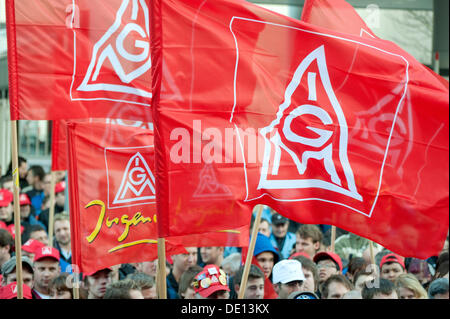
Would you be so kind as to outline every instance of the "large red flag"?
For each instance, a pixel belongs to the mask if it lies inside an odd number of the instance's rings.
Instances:
[[[8,62],[11,114],[11,119],[45,120],[91,118],[114,118],[150,121],[151,83],[150,28],[148,1],[114,0],[43,0],[39,1],[7,0],[6,5],[8,52]],[[173,84],[170,70],[164,69],[163,93],[169,98],[178,99],[177,89]]]
[[[66,123],[68,139],[69,186],[73,261],[80,267],[80,271],[87,272],[118,264],[153,260],[157,258],[157,226],[158,220],[156,214],[155,193],[154,157],[153,132],[148,123],[143,124],[120,121],[106,120],[108,121],[70,121]],[[207,232],[197,235],[166,238],[166,252],[168,256],[186,251],[183,247],[220,246],[248,246],[249,228],[246,224],[242,228]]]
[[[448,88],[428,72],[424,72],[421,64],[392,42],[370,37],[340,33],[283,16],[243,1],[152,1],[152,37],[153,107],[156,153],[155,173],[157,177],[159,233],[162,237],[200,231],[191,225],[193,221],[204,218],[215,228],[236,226],[245,215],[236,210],[217,218],[208,215],[196,196],[198,185],[190,182],[206,179],[208,189],[229,197],[241,208],[258,204],[267,204],[287,217],[302,223],[332,224],[372,240],[404,256],[424,258],[440,252],[448,229]],[[160,95],[162,65],[170,69],[177,69],[175,84],[180,90],[182,101],[169,100]],[[174,215],[191,207],[200,207],[183,216],[185,223],[174,222]],[[409,108],[404,107],[409,88],[414,104]]]

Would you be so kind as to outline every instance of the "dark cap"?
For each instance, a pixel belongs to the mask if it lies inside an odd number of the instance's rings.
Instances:
[[[3,276],[9,275],[16,267],[16,256],[13,256],[7,261],[3,264],[1,268],[1,272]],[[33,269],[33,263],[28,257],[24,256],[21,257],[22,263],[22,265],[28,265],[32,272],[34,272]]]
[[[276,212],[273,216],[272,214],[272,224],[277,225],[286,223],[288,220],[287,218],[277,213]]]

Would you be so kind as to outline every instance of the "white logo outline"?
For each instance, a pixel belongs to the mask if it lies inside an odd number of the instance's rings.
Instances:
[[[239,144],[243,158],[243,167],[245,179],[246,195],[244,201],[246,202],[260,199],[264,196],[268,196],[274,200],[282,202],[297,202],[313,200],[321,201],[334,204],[345,207],[370,218],[376,205],[380,192],[385,162],[389,151],[389,147],[398,114],[407,93],[409,81],[409,61],[402,55],[387,51],[370,44],[365,43],[355,40],[329,34],[312,31],[286,25],[235,16],[230,19],[229,29],[235,41],[236,55],[236,60],[234,73],[233,86],[234,101],[230,116],[229,122],[234,124]],[[245,154],[241,140],[238,126],[234,119],[234,114],[237,103],[237,91],[236,87],[239,62],[239,49],[237,37],[233,29],[233,20],[241,20],[261,24],[265,24],[295,30],[329,38],[333,38],[353,43],[393,56],[400,58],[404,64],[405,74],[404,88],[402,95],[396,108],[392,126],[390,130],[388,139],[379,175],[376,195],[368,213],[364,211],[343,203],[322,198],[298,198],[288,199],[275,197],[265,192],[256,197],[250,198],[249,187],[249,183],[246,164]]]

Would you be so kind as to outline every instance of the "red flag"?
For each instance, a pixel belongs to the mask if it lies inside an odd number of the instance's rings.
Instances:
[[[103,121],[67,122],[70,195],[70,206],[74,263],[80,267],[80,271],[87,272],[117,264],[153,260],[157,258],[157,222],[155,199],[154,150],[151,123],[132,123],[128,121],[107,120],[107,124]],[[169,257],[174,254],[185,253],[184,247],[216,246],[247,246],[249,233],[248,227],[211,232],[192,236],[166,237],[166,253]]]
[[[94,0],[90,1],[56,0],[30,1],[18,0],[7,0],[6,4],[9,78],[11,114],[11,119],[46,120],[89,118],[115,118],[150,121],[151,117],[149,110],[151,99],[151,72],[149,20],[148,1],[114,0]],[[163,94],[177,100],[177,88],[172,85],[170,70],[165,69]]]
[[[51,171],[63,171],[67,170],[67,133],[66,122],[63,120],[52,120],[51,158]]]
[[[375,38],[339,33],[289,18],[248,3],[233,0],[208,2],[207,1],[153,1],[152,22],[153,108],[156,152],[159,234],[163,236],[199,231],[194,227],[186,226],[207,215],[204,210],[189,211],[183,225],[173,222],[175,214],[197,204],[196,185],[186,183],[207,177],[209,188],[228,195],[241,208],[262,204],[270,206],[285,216],[302,223],[332,224],[372,240],[404,256],[425,258],[440,252],[448,229],[448,89],[408,54],[393,43]],[[179,102],[167,99],[159,94],[162,60],[166,67],[178,71],[175,81],[183,99]],[[220,218],[205,217],[211,228],[234,226],[244,217],[237,210]],[[406,107],[408,89],[413,106]],[[211,173],[202,175],[203,169]]]

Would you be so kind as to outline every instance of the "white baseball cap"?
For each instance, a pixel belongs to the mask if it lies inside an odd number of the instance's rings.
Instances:
[[[283,284],[294,281],[304,281],[305,277],[303,272],[301,263],[297,260],[292,259],[292,260],[286,259],[288,260],[283,260],[275,264],[273,268],[273,284],[279,283]]]

